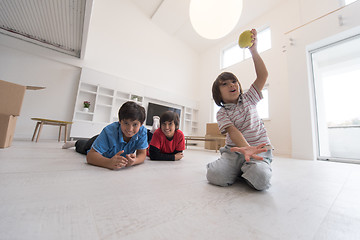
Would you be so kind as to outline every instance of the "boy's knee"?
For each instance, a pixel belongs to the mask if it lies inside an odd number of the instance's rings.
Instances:
[[[251,165],[242,176],[243,177],[248,181],[249,185],[250,185],[257,190],[261,191],[267,189],[271,186],[270,182],[272,175],[272,171],[269,165],[267,164],[251,164]]]
[[[233,184],[237,179],[240,171],[242,159],[239,155],[230,151],[231,150],[224,147],[220,148],[221,156],[218,160],[212,162],[207,165],[207,180],[212,184],[220,186],[229,186]]]
[[[229,186],[233,184],[235,180],[229,178],[229,175],[222,171],[216,168],[212,168],[210,164],[208,164],[207,167],[207,172],[206,176],[209,183],[220,186],[225,187]]]

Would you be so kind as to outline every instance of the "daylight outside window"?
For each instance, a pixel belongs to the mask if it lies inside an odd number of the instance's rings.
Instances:
[[[239,47],[237,42],[236,42],[227,47],[222,51],[221,60],[221,69],[223,69],[233,65],[242,61],[250,57],[251,57],[250,51],[247,49],[242,49]],[[271,31],[270,27],[268,27],[258,32],[258,52],[260,53],[265,51],[271,48]]]
[[[244,54],[243,50],[239,47],[237,43],[235,44],[233,44],[229,47],[223,51],[222,56],[222,68],[225,68],[235,64],[242,61],[244,58]]]

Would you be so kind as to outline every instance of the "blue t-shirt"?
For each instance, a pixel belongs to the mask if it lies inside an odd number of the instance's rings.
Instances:
[[[123,156],[133,153],[138,149],[145,149],[148,147],[147,134],[147,129],[143,126],[140,127],[139,132],[132,137],[128,143],[124,141],[120,123],[118,122],[114,122],[104,128],[100,134],[93,143],[92,148],[105,157],[111,158],[120,151],[124,150]]]

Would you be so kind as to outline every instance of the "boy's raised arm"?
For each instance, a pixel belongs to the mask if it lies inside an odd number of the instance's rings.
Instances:
[[[249,49],[251,53],[253,60],[256,73],[256,79],[254,82],[254,84],[258,91],[262,91],[263,87],[264,87],[268,76],[268,72],[266,68],[265,64],[262,59],[260,55],[257,50],[257,33],[255,29],[252,29],[253,37],[253,45]]]

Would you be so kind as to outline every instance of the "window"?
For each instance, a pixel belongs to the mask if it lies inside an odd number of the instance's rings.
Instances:
[[[269,103],[268,90],[267,86],[265,86],[262,91],[263,98],[257,105],[257,110],[260,118],[264,120],[265,119],[269,119]],[[216,116],[218,111],[220,108],[220,107],[216,105],[214,101],[212,101],[213,105],[213,122],[217,122]]]
[[[239,47],[237,42],[232,44],[227,47],[222,51],[221,60],[221,69],[223,69],[240,62],[246,59],[251,57],[250,51],[247,49],[242,49]],[[258,53],[263,52],[271,48],[271,31],[270,27],[268,27],[258,32]]]
[[[239,47],[237,43],[233,44],[229,47],[223,51],[222,56],[222,69],[230,66],[242,61],[244,58],[244,50]]]
[[[357,1],[358,0],[344,0],[344,4],[347,5]]]

